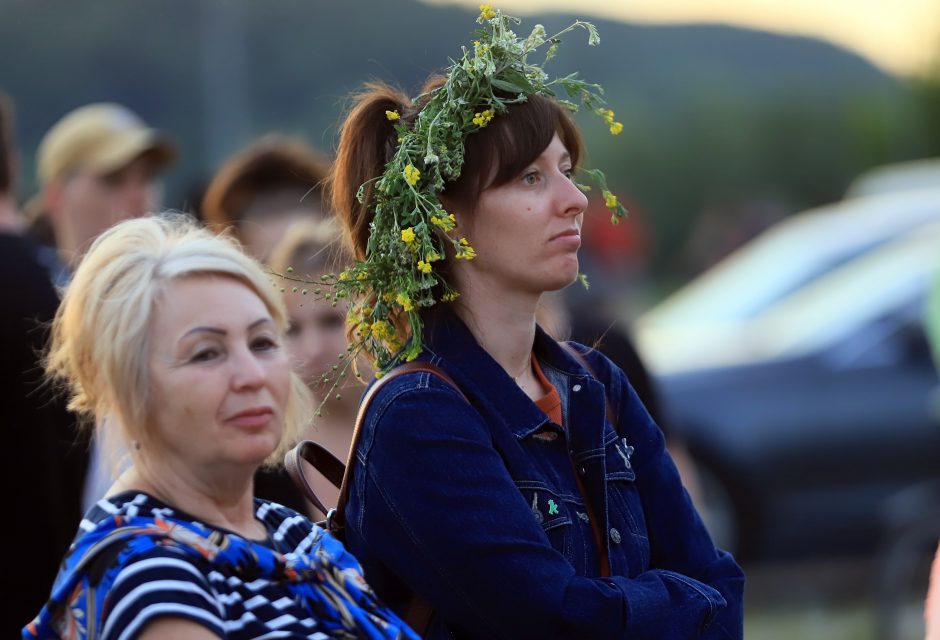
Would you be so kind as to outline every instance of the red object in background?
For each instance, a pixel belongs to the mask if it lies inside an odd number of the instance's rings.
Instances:
[[[590,203],[585,215],[582,230],[582,238],[585,246],[603,269],[610,271],[618,271],[628,266],[644,267],[649,255],[649,239],[648,230],[643,221],[644,215],[638,203],[617,196],[629,211],[629,215],[616,226],[610,222],[611,213],[600,198],[591,198]]]

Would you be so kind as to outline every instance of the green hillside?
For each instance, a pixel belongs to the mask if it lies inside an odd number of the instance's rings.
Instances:
[[[413,91],[425,75],[440,68],[472,35],[474,13],[462,9],[424,5],[414,0],[343,3],[302,0],[93,0],[0,0],[0,90],[9,94],[17,106],[19,139],[24,159],[23,196],[32,190],[32,151],[45,129],[67,110],[89,101],[121,101],[175,136],[183,150],[184,163],[169,177],[167,205],[180,206],[187,190],[208,175],[221,159],[257,134],[273,130],[302,133],[317,146],[330,151],[348,95],[366,79],[381,78]],[[660,267],[673,268],[670,256],[686,242],[691,221],[709,205],[739,198],[774,197],[789,210],[838,198],[851,176],[876,164],[930,153],[911,90],[858,56],[820,41],[717,26],[652,27],[597,20],[602,45],[589,49],[582,33],[571,36],[553,70],[563,74],[578,68],[584,76],[602,83],[626,130],[619,138],[610,138],[598,122],[583,121],[592,163],[604,166],[617,189],[640,203],[653,228]],[[571,17],[554,15],[541,17],[549,31],[570,22]],[[521,29],[529,30],[536,20],[527,18]]]

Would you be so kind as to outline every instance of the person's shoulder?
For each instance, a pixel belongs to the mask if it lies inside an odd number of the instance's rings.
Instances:
[[[172,508],[151,496],[141,491],[125,491],[102,498],[89,508],[80,524],[80,532],[90,531],[100,524],[116,516],[122,518],[131,518],[139,516],[165,516],[172,515]]]
[[[424,353],[421,358],[410,363],[389,369],[373,382],[365,394],[372,394],[370,408],[385,406],[399,398],[419,395],[425,401],[451,402],[456,401],[465,402],[463,392],[454,380],[455,375],[454,366],[438,357],[431,357]]]
[[[614,362],[597,348],[591,347],[575,341],[571,340],[558,344],[588,373],[602,382],[605,382],[622,371]]]
[[[133,637],[151,621],[168,616],[189,619],[222,636],[224,627],[223,618],[224,613],[213,585],[208,564],[197,562],[195,558],[178,547],[165,545],[153,545],[142,550],[122,555],[107,591],[108,609],[102,623],[101,638]]]
[[[255,497],[255,517],[263,523],[275,548],[292,552],[300,552],[312,546],[316,539],[322,535],[323,530],[319,527],[305,515],[298,512],[293,509],[273,501]]]

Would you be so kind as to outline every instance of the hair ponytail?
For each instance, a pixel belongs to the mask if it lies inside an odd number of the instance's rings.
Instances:
[[[397,144],[397,137],[393,122],[387,116],[386,112],[396,111],[404,121],[414,117],[408,97],[401,92],[385,84],[374,82],[366,84],[365,89],[355,97],[355,104],[342,126],[337,154],[327,186],[333,209],[343,227],[345,239],[352,255],[359,260],[364,259],[368,241],[369,227],[372,217],[372,200],[374,196],[374,179],[382,175],[386,164],[393,157]],[[363,185],[363,201],[359,202],[356,195]]]

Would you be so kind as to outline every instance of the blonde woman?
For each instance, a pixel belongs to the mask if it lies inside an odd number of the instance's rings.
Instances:
[[[47,369],[51,377],[67,386],[71,407],[99,425],[101,442],[128,450],[131,465],[86,515],[44,609],[24,630],[24,638],[154,638],[361,637],[404,638],[415,637],[395,616],[379,605],[363,580],[355,559],[335,540],[298,513],[254,497],[253,476],[260,466],[279,458],[305,426],[312,405],[305,384],[292,372],[282,343],[286,317],[283,305],[260,266],[230,241],[196,228],[183,219],[148,218],[123,222],[99,237],[82,261],[57,312]]]

